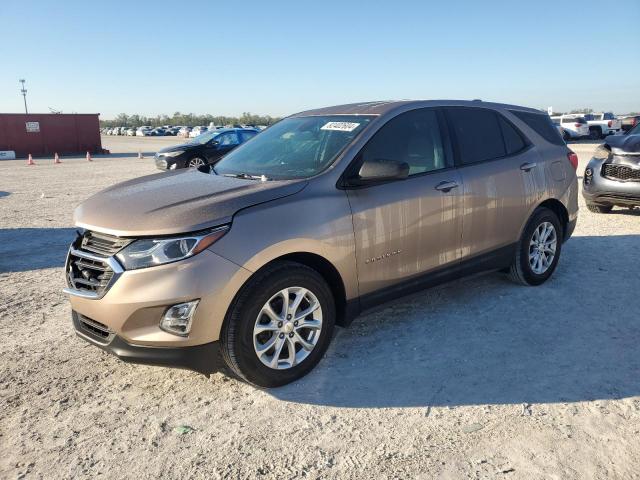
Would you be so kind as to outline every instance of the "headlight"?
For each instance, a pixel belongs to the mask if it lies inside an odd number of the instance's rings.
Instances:
[[[141,239],[131,243],[116,255],[126,270],[140,269],[173,262],[193,256],[207,248],[224,235],[230,227],[225,226],[199,234],[171,238],[149,239]]]
[[[177,150],[179,151],[166,152],[162,153],[163,156],[170,157],[175,157],[180,155],[184,153],[186,151],[182,150],[183,151]]]
[[[604,146],[605,145],[601,145],[595,150],[593,158],[600,160],[603,160],[608,159],[611,153],[610,149]]]

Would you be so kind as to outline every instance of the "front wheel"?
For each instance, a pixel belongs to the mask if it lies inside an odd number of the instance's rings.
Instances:
[[[268,267],[253,278],[245,285],[232,305],[225,321],[221,334],[221,343],[224,360],[232,371],[247,382],[259,387],[278,387],[294,381],[305,375],[317,365],[330,343],[335,322],[335,302],[329,287],[320,274],[308,267],[294,262],[281,262]]]
[[[557,215],[552,211],[546,208],[539,208],[534,213],[527,224],[517,247],[513,262],[509,269],[509,276],[514,282],[530,286],[536,286],[545,282],[553,273],[557,266],[561,252],[563,231]]]
[[[188,163],[188,167],[193,168],[198,168],[205,165],[205,160],[200,157],[195,157],[191,159],[190,159]]]

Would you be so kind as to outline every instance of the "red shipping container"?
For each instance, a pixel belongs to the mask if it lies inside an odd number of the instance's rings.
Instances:
[[[102,153],[101,139],[99,128],[99,114],[0,114],[0,151],[15,151],[18,158],[31,154],[35,157],[57,153],[61,155],[93,153]]]

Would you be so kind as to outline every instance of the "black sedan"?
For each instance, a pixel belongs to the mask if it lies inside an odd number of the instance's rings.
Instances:
[[[194,138],[186,143],[161,149],[154,157],[156,165],[160,170],[170,170],[192,167],[197,168],[206,165],[214,165],[224,155],[239,145],[252,138],[260,132],[256,129],[236,128],[210,130]]]

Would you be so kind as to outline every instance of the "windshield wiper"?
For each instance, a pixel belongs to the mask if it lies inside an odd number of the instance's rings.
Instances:
[[[264,175],[251,175],[246,173],[240,172],[238,173],[230,173],[222,174],[222,176],[235,178],[239,178],[251,180],[257,180],[266,181],[270,180],[269,178]]]

